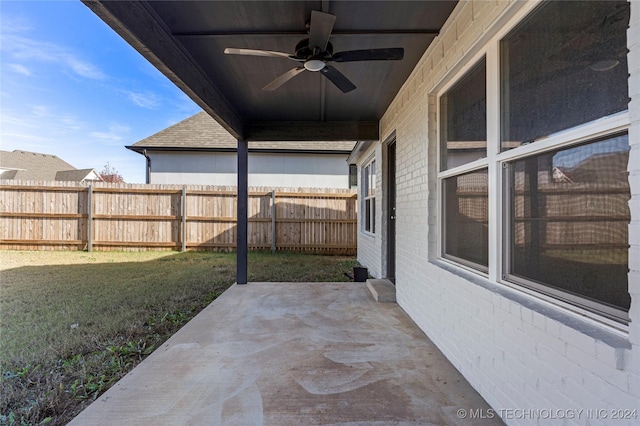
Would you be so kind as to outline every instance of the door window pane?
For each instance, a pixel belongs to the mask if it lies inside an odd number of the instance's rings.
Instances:
[[[628,80],[626,33],[629,22],[629,3],[625,1],[551,1],[542,5],[504,39],[501,46],[502,74],[502,151],[535,141],[554,133],[628,109]]]
[[[511,274],[556,290],[610,306],[627,312],[631,303],[628,288],[628,225],[630,221],[629,199],[630,195],[627,173],[629,150],[628,136],[625,134],[571,148],[553,151],[511,163],[511,210],[510,233],[511,237],[510,270]]]
[[[488,180],[487,169],[476,171],[444,179],[444,228],[445,238],[444,255],[466,263],[483,270],[488,267]]]

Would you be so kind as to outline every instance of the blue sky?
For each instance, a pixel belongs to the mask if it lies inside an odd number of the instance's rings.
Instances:
[[[108,161],[129,183],[144,183],[145,157],[124,148],[198,112],[201,109],[79,1],[0,1],[0,149],[10,151],[17,149],[56,155],[77,168],[95,168],[99,173]]]

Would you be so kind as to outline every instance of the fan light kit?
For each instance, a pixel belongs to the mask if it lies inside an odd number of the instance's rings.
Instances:
[[[311,18],[308,28],[309,37],[298,42],[295,48],[295,55],[282,52],[237,48],[228,48],[224,49],[224,54],[285,58],[301,63],[302,65],[292,69],[281,75],[262,89],[269,91],[275,90],[305,70],[313,72],[321,71],[321,74],[329,80],[345,94],[357,88],[350,80],[334,67],[326,63],[331,62],[381,61],[394,60],[402,60],[404,55],[404,48],[388,48],[346,51],[333,53],[333,47],[329,40],[336,19],[334,15],[314,10],[311,14]]]
[[[316,72],[322,70],[325,66],[326,65],[324,61],[317,59],[310,59],[304,63],[304,68],[308,70],[309,71]]]

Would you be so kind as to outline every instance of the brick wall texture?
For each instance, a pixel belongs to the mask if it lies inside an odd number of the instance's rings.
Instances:
[[[640,411],[635,419],[612,419],[618,409],[640,410],[640,2],[631,1],[631,20],[628,32],[630,111],[631,126],[629,132],[631,151],[628,169],[632,196],[630,203],[632,219],[630,226],[629,283],[632,302],[628,335],[616,334],[542,303],[531,297],[437,261],[436,144],[436,99],[434,88],[503,22],[503,18],[522,6],[522,1],[461,1],[382,118],[380,131],[383,142],[395,131],[397,156],[397,222],[397,244],[396,281],[398,303],[490,404],[495,410],[585,410],[578,418],[557,420],[557,424],[640,424]],[[374,236],[360,234],[358,241],[358,258],[375,277],[382,277],[384,269],[385,242],[381,226],[385,213],[382,177],[378,176],[378,233]],[[550,424],[540,413],[528,415],[515,411],[499,411],[507,424]],[[361,157],[363,161],[375,152],[380,175],[386,149],[382,143]]]

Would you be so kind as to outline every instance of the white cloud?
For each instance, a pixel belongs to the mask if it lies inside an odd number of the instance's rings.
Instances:
[[[0,46],[11,59],[18,61],[24,64],[26,62],[42,62],[59,65],[66,69],[70,70],[75,74],[81,77],[98,80],[103,80],[107,77],[98,67],[83,59],[78,55],[74,53],[67,47],[46,41],[42,41],[4,32],[0,36]],[[25,69],[27,69],[25,65],[21,65]]]
[[[88,135],[92,137],[103,141],[110,144],[115,144],[120,142],[130,131],[130,127],[115,123],[109,126],[108,131],[93,131]]]
[[[159,107],[161,103],[158,95],[154,93],[150,92],[146,92],[124,91],[129,100],[136,105],[143,108],[150,109],[155,109]]]
[[[35,135],[31,133],[3,132],[2,135],[2,139],[7,142],[18,142],[21,144],[27,143],[30,151],[37,151],[39,150],[34,148],[35,146],[46,147],[50,142],[50,138],[43,136]]]
[[[73,131],[81,130],[82,129],[82,125],[75,117],[71,116],[63,116],[60,121],[63,123],[68,130]]]
[[[111,132],[115,132],[127,134],[129,133],[131,129],[129,126],[120,124],[114,123],[109,128]]]
[[[90,133],[90,136],[96,138],[112,142],[116,142],[121,140],[123,138],[120,136],[112,133],[106,132],[101,132],[95,131]]]
[[[67,65],[77,74],[82,77],[92,79],[101,80],[105,79],[104,73],[91,63],[82,60],[74,56],[69,54],[64,59]]]
[[[3,32],[10,32],[14,33],[19,32],[24,32],[28,31],[33,30],[33,26],[29,20],[21,16],[13,16],[9,18],[5,15],[2,21]]]
[[[9,69],[10,69],[15,72],[26,76],[31,76],[31,72],[26,66],[19,64],[18,64],[13,63],[8,65]]]
[[[0,118],[0,138],[9,141],[46,141],[53,142],[66,139],[83,128],[83,123],[72,114],[58,111],[50,106],[38,104],[40,105],[29,105],[24,109],[17,110],[5,109]]]
[[[29,119],[23,115],[13,114],[5,110],[0,117],[0,121],[4,127],[9,126],[20,126],[27,127],[30,123]]]
[[[50,108],[49,106],[43,105],[31,105],[31,112],[34,117],[47,117],[51,115]]]

